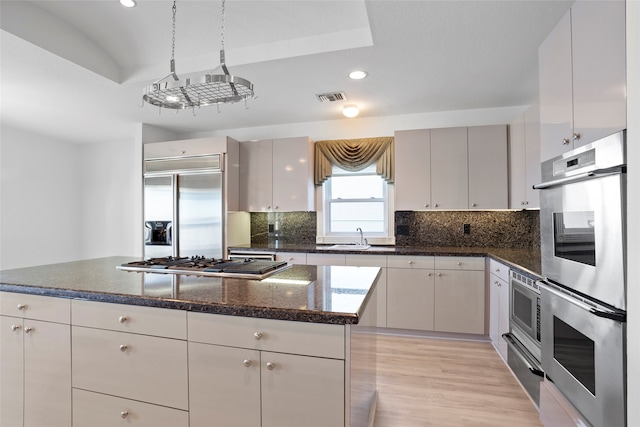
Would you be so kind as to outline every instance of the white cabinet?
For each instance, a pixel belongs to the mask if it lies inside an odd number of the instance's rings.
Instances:
[[[376,326],[381,327],[387,327],[387,257],[383,255],[346,254],[345,259],[345,265],[350,266],[360,266],[379,267],[381,270],[374,293],[374,297],[377,302],[376,319]]]
[[[426,330],[434,330],[434,257],[424,256],[388,256],[387,261],[387,327],[394,328]]]
[[[296,137],[279,139],[241,142],[240,147],[240,177],[241,209],[252,212],[275,211],[279,212],[294,211],[314,211],[313,160],[313,142],[307,137]]]
[[[434,297],[435,302],[434,315],[434,327],[435,331],[477,334],[485,334],[484,264],[484,258],[435,257],[435,274]]]
[[[468,209],[468,193],[469,189],[467,153],[467,127],[458,128],[443,128],[431,130],[431,208],[436,209]]]
[[[339,254],[317,253],[307,253],[307,257],[306,257],[308,265],[329,265],[342,266],[346,265],[346,261],[345,254]]]
[[[395,195],[395,211],[401,211],[406,210],[413,211],[429,209],[431,202],[431,146],[429,129],[396,131],[394,136],[395,140],[395,177],[394,182],[396,190]]]
[[[247,318],[199,313],[189,313],[189,374],[191,427],[208,426],[214,419],[220,425],[278,427],[307,425],[328,426],[345,426],[345,370],[344,327],[337,325],[311,324],[254,318]]]
[[[493,209],[508,208],[508,191],[507,134],[505,125],[484,126],[397,131],[395,135],[395,206],[396,210],[461,209]]]
[[[295,265],[293,264],[306,265],[307,263],[307,254],[302,252],[303,253],[297,252],[277,252],[275,255],[275,261],[286,261],[288,265]]]
[[[546,160],[626,128],[626,80],[625,1],[592,1],[580,0],[575,3],[539,48],[539,64],[541,161]]]
[[[490,309],[490,320],[489,335],[493,345],[505,361],[507,360],[507,346],[506,342],[502,337],[503,334],[509,332],[509,267],[494,260],[489,260],[489,268],[490,272],[489,277]]]
[[[0,387],[2,394],[0,409],[0,425],[7,426],[39,427],[44,425],[54,427],[71,426],[71,351],[69,317],[70,313],[69,300],[31,295],[8,293],[2,293],[0,316]]]
[[[507,147],[507,130],[505,125],[493,125],[489,126],[468,127],[468,189],[469,193],[467,206],[471,209],[508,209],[508,170]]]
[[[536,102],[510,124],[510,175],[509,179],[510,183],[509,205],[510,209],[532,209],[539,208],[539,191],[533,189],[533,185],[539,183],[541,178],[540,159],[540,129],[539,104]]]

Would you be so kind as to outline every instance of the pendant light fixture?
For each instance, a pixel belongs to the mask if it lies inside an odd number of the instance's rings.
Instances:
[[[172,29],[172,42],[170,66],[170,74],[144,89],[143,100],[149,103],[163,108],[176,109],[182,109],[244,101],[254,98],[253,84],[247,80],[230,74],[225,62],[224,38],[225,20],[225,0],[222,1],[221,38],[220,65],[209,74],[197,77],[180,80],[175,71],[175,61],[174,57],[175,43],[176,1],[173,2],[172,13],[173,20]],[[218,69],[222,69],[223,74],[212,74]]]

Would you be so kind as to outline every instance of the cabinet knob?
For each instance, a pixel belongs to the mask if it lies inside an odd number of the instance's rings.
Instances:
[[[473,204],[470,206],[475,207],[478,205],[476,203],[471,203]]]
[[[573,137],[574,142],[575,140],[579,140],[581,136],[580,133],[575,133],[574,132]]]
[[[457,265],[460,266],[461,266],[461,262],[457,262]]]
[[[438,207],[438,205],[439,204],[435,203],[434,202],[433,207]]]
[[[289,257],[288,260],[291,261],[295,259],[293,257]]]
[[[496,272],[500,272],[500,269],[498,268],[495,269]]]
[[[562,139],[562,143],[563,145],[567,145],[571,142],[569,138],[564,138]]]
[[[11,325],[11,329],[12,331],[16,331],[22,328],[21,327],[20,325]]]
[[[411,265],[413,264],[413,261],[409,260],[411,261],[408,261],[408,264]]]
[[[243,365],[246,367],[250,367],[252,363],[251,360],[247,359],[244,359],[243,361]]]
[[[24,327],[24,332],[27,333],[27,334],[32,332],[33,330],[34,332],[34,328],[30,327],[26,327],[25,329]]]
[[[494,284],[498,285],[496,286],[501,286],[501,285],[498,281],[494,281]]]
[[[275,364],[271,362],[267,362],[266,365],[267,369],[269,370],[273,370],[275,368]]]
[[[528,205],[528,201],[524,201],[523,203],[524,205]]]
[[[520,204],[522,205],[525,205],[525,202],[523,201],[522,200]]]
[[[442,274],[441,273],[437,273],[437,275],[439,278]]]
[[[254,334],[254,338],[257,340],[261,340],[263,338],[263,334],[260,332],[255,332]]]
[[[278,210],[279,208],[279,206],[275,206],[275,208],[273,209]]]
[[[270,210],[271,208],[271,206],[267,206],[267,208],[265,209]]]
[[[432,275],[431,271],[430,273],[429,271],[427,274],[428,277],[431,277]]]
[[[17,307],[18,310],[25,310],[27,307],[27,305],[23,304],[18,304]]]
[[[425,204],[424,207],[427,208],[429,207],[429,204]]]
[[[120,413],[120,415],[122,419],[126,419],[128,417],[129,413],[129,412],[125,410]]]
[[[125,344],[121,345],[120,344],[119,348],[121,352],[126,352],[128,349],[128,345],[123,345]]]
[[[119,323],[123,324],[127,322],[128,320],[129,319],[125,316],[120,316],[118,319]]]

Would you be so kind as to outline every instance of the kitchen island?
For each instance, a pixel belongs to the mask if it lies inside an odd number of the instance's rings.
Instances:
[[[260,281],[256,280],[118,271],[115,266],[134,260],[125,256],[0,271],[0,379],[2,390],[17,390],[1,395],[0,424],[68,426],[112,425],[111,420],[127,419],[135,425],[205,426],[213,419],[224,425],[281,426],[366,426],[372,422],[376,397],[375,334],[369,333],[376,320],[376,285],[381,269],[373,267],[295,266]]]

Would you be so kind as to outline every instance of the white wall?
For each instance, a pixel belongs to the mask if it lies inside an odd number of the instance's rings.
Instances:
[[[48,137],[3,126],[0,148],[1,155],[0,166],[0,197],[1,201],[0,230],[0,269],[16,268],[33,264],[33,259],[39,264],[55,263],[78,259],[80,255],[81,216],[79,207],[81,198],[80,185],[79,152],[76,145],[54,140]]]
[[[627,422],[628,426],[640,426],[640,366],[637,362],[640,358],[640,263],[640,225],[637,220],[640,216],[640,1],[627,1],[627,94],[628,98],[627,121],[628,199],[627,213],[628,223],[627,258],[628,262],[627,275],[627,304],[628,312],[627,335],[627,365],[628,371]]]

